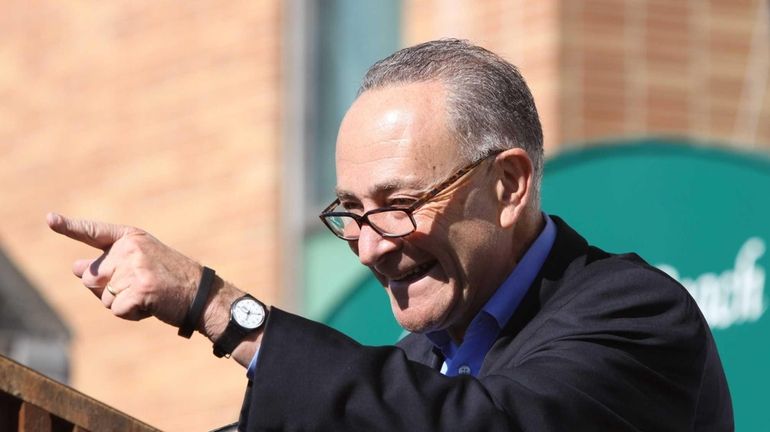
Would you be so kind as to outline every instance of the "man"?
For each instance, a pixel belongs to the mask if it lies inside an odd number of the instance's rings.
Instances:
[[[731,430],[734,422],[728,389],[712,336],[698,308],[684,288],[634,255],[611,255],[591,246],[560,219],[540,212],[539,187],[542,170],[542,132],[532,96],[517,70],[498,56],[461,40],[439,40],[404,49],[372,66],[357,97],[341,124],[337,144],[337,197],[320,216],[383,284],[398,322],[412,333],[395,347],[364,347],[331,329],[243,297],[243,292],[139,229],[49,215],[49,225],[58,232],[105,251],[98,259],[75,262],[74,273],[119,317],[138,320],[152,315],[188,333],[193,327],[214,341],[217,355],[229,355],[248,369],[249,381],[240,424],[246,430],[413,430],[417,431],[604,430]]]

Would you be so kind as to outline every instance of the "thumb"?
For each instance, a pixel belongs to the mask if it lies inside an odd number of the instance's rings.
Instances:
[[[111,247],[114,242],[131,231],[130,227],[112,224],[93,221],[68,218],[62,215],[54,213],[48,213],[46,218],[49,226],[53,231],[96,248],[105,250]]]

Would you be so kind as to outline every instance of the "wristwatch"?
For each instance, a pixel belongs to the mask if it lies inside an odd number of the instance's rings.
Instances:
[[[230,357],[232,352],[246,336],[264,325],[267,317],[267,310],[264,304],[255,299],[252,295],[247,294],[237,299],[232,303],[230,313],[230,319],[224,332],[214,344],[213,352],[216,357]]]

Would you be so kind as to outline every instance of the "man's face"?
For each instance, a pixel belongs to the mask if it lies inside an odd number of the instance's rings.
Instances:
[[[415,212],[416,231],[403,238],[384,238],[367,225],[362,228],[359,240],[349,242],[362,263],[370,268],[387,290],[395,317],[403,327],[411,331],[423,332],[445,328],[461,335],[470,320],[501,281],[498,269],[503,265],[505,241],[497,222],[498,208],[492,162],[492,158]],[[388,206],[408,206],[470,161],[462,159],[448,127],[443,85],[437,82],[407,84],[369,91],[361,95],[346,114],[339,131],[336,156],[338,193],[342,206],[349,211],[360,214],[373,209]]]

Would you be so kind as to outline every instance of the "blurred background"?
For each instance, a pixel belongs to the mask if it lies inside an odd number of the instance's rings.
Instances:
[[[635,250],[685,283],[704,309],[717,338],[734,395],[739,427],[760,411],[750,405],[769,378],[760,366],[768,362],[765,280],[765,244],[770,238],[770,103],[768,73],[770,66],[770,14],[767,0],[434,0],[88,1],[0,0],[0,352],[165,431],[206,430],[236,420],[246,382],[245,371],[233,362],[214,358],[209,341],[197,334],[189,342],[155,319],[133,324],[115,318],[69,273],[72,260],[99,254],[47,230],[45,212],[140,226],[270,304],[332,324],[366,343],[393,343],[399,336],[383,293],[341,241],[326,233],[315,215],[334,197],[333,153],[336,129],[368,65],[401,47],[440,37],[466,38],[505,57],[520,68],[535,96],[544,128],[547,157],[544,208],[566,217],[595,243],[613,250]]]

